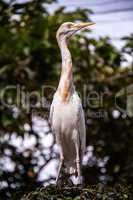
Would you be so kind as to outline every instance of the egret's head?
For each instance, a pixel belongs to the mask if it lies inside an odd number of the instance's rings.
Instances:
[[[57,31],[56,37],[58,42],[60,42],[62,40],[67,40],[73,36],[77,31],[82,29],[87,28],[90,26],[96,24],[93,22],[87,22],[83,23],[83,22],[78,23],[66,22],[62,24]]]

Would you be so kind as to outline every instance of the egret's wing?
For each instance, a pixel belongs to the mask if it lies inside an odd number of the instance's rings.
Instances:
[[[82,104],[80,104],[78,114],[78,127],[79,137],[81,145],[81,156],[83,156],[85,152],[86,144],[86,132],[85,121],[84,112],[82,106]]]
[[[74,98],[75,105],[77,109],[77,128],[79,135],[80,144],[81,158],[81,160],[85,152],[86,144],[86,134],[85,119],[84,112],[83,110],[81,101],[77,93],[75,91]]]

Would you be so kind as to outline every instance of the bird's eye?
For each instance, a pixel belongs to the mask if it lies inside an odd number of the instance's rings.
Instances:
[[[59,35],[60,36],[64,34],[64,32],[60,32]]]

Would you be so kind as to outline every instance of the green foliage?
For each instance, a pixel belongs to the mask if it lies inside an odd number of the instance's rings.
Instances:
[[[28,105],[23,102],[17,103],[17,93],[16,89],[29,94],[36,91],[41,96],[41,86],[51,85],[45,89],[42,98],[43,102],[50,104],[54,90],[57,86],[59,78],[61,61],[60,54],[57,44],[55,35],[57,29],[62,22],[69,21],[90,21],[89,15],[92,11],[85,9],[78,9],[74,11],[66,11],[64,7],[60,8],[51,14],[46,10],[46,5],[56,1],[48,0],[43,0],[39,1],[33,0],[19,4],[14,1],[7,3],[4,1],[0,1],[0,95],[1,99],[0,104],[0,165],[0,197],[4,200],[11,199],[15,200],[21,197],[24,191],[28,192],[33,191],[36,187],[55,179],[53,176],[43,181],[39,181],[39,176],[43,168],[52,160],[57,156],[54,150],[54,140],[49,148],[43,146],[41,142],[42,138],[34,128],[33,116],[41,116],[47,121],[49,106],[42,107],[41,101],[36,99],[34,94],[28,100]],[[87,144],[90,148],[86,150],[92,155],[87,161],[86,165],[83,166],[83,176],[85,180],[85,185],[101,182],[105,184],[126,183],[127,185],[133,183],[133,122],[133,118],[125,115],[127,114],[124,106],[126,101],[123,97],[118,99],[117,106],[115,102],[116,94],[124,88],[131,85],[133,73],[127,61],[127,68],[122,68],[123,52],[132,55],[133,50],[132,39],[132,35],[125,38],[126,43],[121,52],[113,46],[109,38],[99,38],[98,40],[88,37],[89,31],[85,31],[81,34],[79,34],[72,39],[69,46],[72,54],[74,66],[74,81],[78,91],[82,99],[86,117],[87,139]],[[32,148],[21,149],[11,142],[13,139],[21,141],[20,148],[26,138],[28,139],[34,135],[35,143]],[[5,168],[5,164],[7,160],[11,162],[14,167],[10,170]],[[119,116],[114,117],[113,111],[118,111]],[[4,100],[9,106],[3,105],[3,93],[4,95]],[[47,128],[46,134],[51,134],[51,130]],[[12,87],[4,94],[4,89],[10,87]],[[44,163],[38,162],[41,157]],[[124,112],[119,110],[118,105]]]
[[[69,200],[81,200],[79,199],[88,200],[116,200],[114,199],[121,200],[127,200],[132,198],[131,194],[128,188],[120,186],[120,185],[113,188],[109,187],[105,187],[101,185],[98,185],[94,186],[89,186],[85,188],[75,187],[70,187],[60,188],[53,186],[49,186],[37,189],[37,190],[26,195],[21,198],[21,200],[36,200],[34,199],[40,200],[44,200],[42,199],[48,200],[52,199],[57,200],[62,200],[60,199]]]
[[[132,55],[133,51],[133,34],[132,34],[129,36],[121,38],[125,41],[126,41],[126,45],[123,47],[123,51],[127,53],[128,54]]]

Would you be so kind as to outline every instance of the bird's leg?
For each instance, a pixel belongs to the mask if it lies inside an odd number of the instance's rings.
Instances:
[[[79,151],[79,147],[78,143],[75,144],[76,150],[76,164],[78,176],[78,184],[81,184],[81,171],[80,162]]]
[[[63,166],[64,158],[62,148],[60,146],[60,158],[58,171],[56,181],[56,185],[58,182],[58,181],[62,167]]]
[[[79,143],[79,139],[78,132],[76,135],[75,142],[76,156],[76,165],[78,177],[78,184],[81,184],[81,173],[80,160],[79,150],[80,144]]]
[[[63,165],[64,158],[61,157],[60,159],[58,171],[56,181],[56,185],[58,181],[60,175],[61,169]]]

